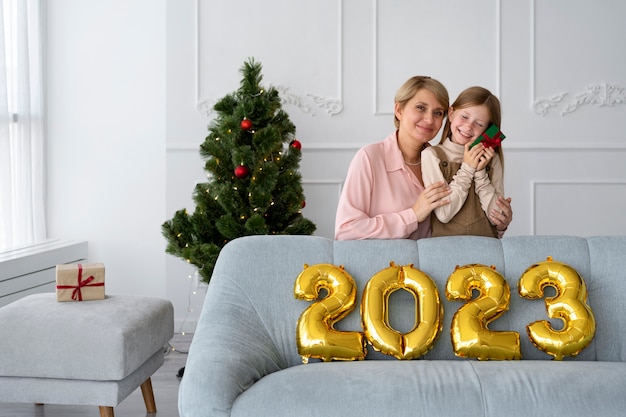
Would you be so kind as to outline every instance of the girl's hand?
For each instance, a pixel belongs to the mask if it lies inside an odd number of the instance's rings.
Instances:
[[[477,171],[484,169],[486,166],[492,159],[495,154],[495,150],[492,148],[484,148],[482,155],[479,157],[479,161],[477,167]]]
[[[412,207],[416,214],[419,222],[423,222],[434,209],[450,203],[450,199],[445,198],[452,192],[445,181],[441,181],[430,185],[421,192],[413,207]]]
[[[483,155],[485,148],[481,142],[470,149],[471,142],[465,143],[465,147],[464,153],[463,162],[475,169],[478,169],[480,159]]]

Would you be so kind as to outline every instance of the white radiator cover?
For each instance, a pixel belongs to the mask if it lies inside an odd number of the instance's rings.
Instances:
[[[84,241],[73,241],[47,240],[42,242],[6,251],[0,253],[0,307],[8,304],[29,294],[45,292],[54,292],[56,284],[56,264],[85,262],[88,256],[88,243]]]

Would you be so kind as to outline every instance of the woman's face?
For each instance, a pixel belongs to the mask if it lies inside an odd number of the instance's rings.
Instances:
[[[404,136],[405,134],[421,144],[428,142],[434,138],[441,128],[445,114],[445,107],[437,100],[432,92],[426,89],[420,89],[416,93],[410,100],[403,105],[395,103],[395,114],[399,122],[399,131]]]
[[[465,108],[454,109],[451,107],[448,115],[450,122],[451,137],[453,142],[462,145],[473,141],[487,129],[490,119],[488,109],[486,105],[478,105]]]

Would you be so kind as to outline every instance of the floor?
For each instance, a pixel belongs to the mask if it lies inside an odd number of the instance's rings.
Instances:
[[[186,362],[186,353],[192,338],[192,334],[176,334],[170,342],[170,346],[165,356],[164,364],[151,378],[157,410],[155,414],[147,414],[140,388],[136,390],[114,409],[115,417],[179,417],[177,405],[179,379],[178,375],[180,368],[184,367]],[[98,407],[62,405],[41,405],[13,403],[0,403],[0,417],[100,417]]]

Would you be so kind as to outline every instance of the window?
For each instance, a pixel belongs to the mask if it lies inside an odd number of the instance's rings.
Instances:
[[[41,33],[41,0],[0,0],[0,123],[0,250],[30,244],[46,238],[45,225],[44,198],[45,192],[44,171],[43,82]]]

